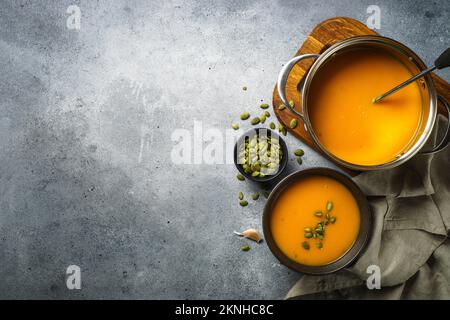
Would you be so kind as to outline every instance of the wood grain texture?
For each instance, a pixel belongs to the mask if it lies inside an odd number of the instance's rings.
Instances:
[[[297,52],[295,56],[311,53],[321,53],[337,42],[356,36],[367,35],[379,35],[362,23],[354,19],[345,17],[336,17],[324,21],[316,26]],[[288,130],[292,134],[318,151],[311,138],[304,128],[303,121],[287,109],[281,111],[277,109],[281,102],[276,85],[273,94],[273,104],[274,112],[279,120]],[[301,111],[301,94],[298,90],[297,87],[300,82],[313,63],[314,59],[309,59],[302,61],[293,67],[288,79],[286,87],[286,93],[288,100],[293,100],[295,103],[295,109]],[[435,83],[438,94],[442,95],[447,101],[450,101],[450,86],[445,80],[434,74],[432,76]],[[289,124],[292,118],[297,118],[299,125],[294,129],[290,128]],[[445,108],[439,104],[439,112],[445,114]]]

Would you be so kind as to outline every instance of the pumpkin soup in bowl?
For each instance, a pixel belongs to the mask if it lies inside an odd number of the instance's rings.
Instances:
[[[263,225],[265,237],[270,248],[275,255],[282,263],[295,270],[306,273],[317,274],[333,272],[343,267],[352,261],[362,249],[368,237],[370,218],[367,202],[364,195],[352,180],[342,174],[330,169],[322,168],[315,168],[297,172],[289,176],[279,183],[270,196],[264,212]]]

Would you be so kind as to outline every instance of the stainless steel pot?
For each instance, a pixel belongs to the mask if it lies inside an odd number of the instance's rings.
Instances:
[[[430,75],[426,75],[421,82],[420,88],[421,92],[423,106],[420,124],[416,134],[406,148],[393,160],[386,163],[374,165],[363,165],[347,162],[337,157],[327,150],[319,140],[312,127],[308,114],[308,94],[310,86],[314,76],[321,66],[335,55],[344,51],[362,47],[386,50],[395,57],[400,60],[410,69],[412,73],[418,73],[427,68],[423,62],[412,50],[400,43],[392,39],[379,36],[360,36],[345,40],[334,45],[329,48],[321,54],[306,54],[295,57],[286,63],[280,72],[277,85],[279,95],[282,101],[289,110],[301,118],[305,124],[305,128],[310,135],[316,145],[333,161],[343,166],[353,170],[379,170],[393,168],[405,162],[417,154],[430,154],[438,152],[445,148],[450,142],[450,120],[444,137],[432,150],[426,151],[421,150],[428,139],[436,122],[437,110],[437,103],[438,99],[443,103],[450,116],[450,107],[448,102],[440,96],[437,96],[435,87],[432,79]],[[304,79],[303,86],[301,90],[302,98],[302,112],[297,111],[291,107],[285,93],[286,83],[290,72],[295,64],[305,59],[316,59]]]

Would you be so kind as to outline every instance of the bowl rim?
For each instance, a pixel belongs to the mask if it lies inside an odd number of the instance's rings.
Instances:
[[[288,159],[289,158],[287,145],[281,136],[273,130],[269,128],[261,127],[253,128],[246,131],[238,138],[234,146],[234,152],[233,157],[234,163],[239,172],[251,181],[263,183],[271,181],[278,177],[285,169],[287,165]],[[266,176],[263,178],[256,178],[245,172],[242,166],[237,163],[237,148],[239,143],[244,137],[248,136],[252,133],[256,132],[258,135],[260,130],[266,130],[268,133],[268,135],[276,137],[279,139],[280,144],[283,154],[278,172],[274,175]]]
[[[356,183],[347,176],[340,172],[333,169],[322,167],[317,167],[297,171],[289,175],[279,182],[270,194],[265,206],[262,220],[264,237],[269,248],[274,255],[282,264],[295,271],[306,274],[315,275],[321,275],[333,273],[347,266],[351,263],[361,254],[369,239],[372,223],[372,217],[369,205],[365,195]],[[270,223],[273,207],[284,190],[295,182],[310,176],[324,176],[335,179],[349,189],[356,201],[360,211],[360,229],[357,238],[353,244],[345,254],[336,260],[327,264],[318,266],[310,266],[301,264],[291,259],[283,253],[274,241],[270,227]]]

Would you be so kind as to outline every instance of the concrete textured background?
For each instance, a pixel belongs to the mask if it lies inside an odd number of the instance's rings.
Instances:
[[[170,135],[177,128],[193,130],[194,120],[202,121],[203,129],[217,128],[224,132],[243,110],[256,111],[261,100],[270,102],[275,79],[282,64],[291,57],[314,25],[332,16],[347,16],[366,21],[368,5],[377,4],[381,9],[381,34],[401,41],[411,47],[429,64],[450,44],[450,2],[446,1],[171,1],[61,1],[1,0],[0,8],[0,298],[132,298],[177,299],[208,298],[255,299],[282,298],[300,276],[277,263],[264,243],[245,253],[238,250],[246,241],[233,235],[232,231],[252,227],[260,228],[264,199],[241,209],[237,202],[237,192],[244,191],[247,195],[258,187],[235,179],[236,170],[232,164],[174,165],[170,156],[174,144]],[[69,291],[65,284],[65,269],[72,263],[82,267],[82,289]],[[72,4],[81,7],[81,30],[70,30],[66,27],[67,7]],[[306,152],[304,167],[331,165],[304,145]],[[303,144],[288,136],[287,143],[291,150]],[[299,169],[292,158],[288,170]],[[441,75],[449,81],[450,72],[444,71]]]

